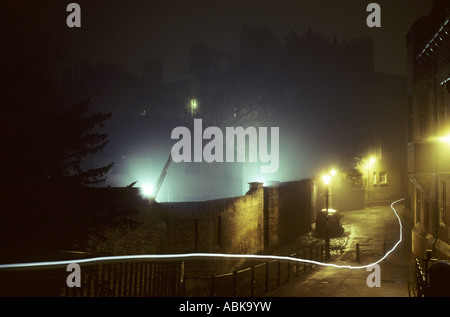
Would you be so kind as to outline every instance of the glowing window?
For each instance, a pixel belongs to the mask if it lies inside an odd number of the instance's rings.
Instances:
[[[193,116],[196,112],[198,107],[198,103],[196,99],[191,99],[190,102],[189,106],[190,108],[190,112]]]
[[[381,184],[387,184],[387,172],[380,172],[379,174],[380,180],[379,179],[380,183]]]

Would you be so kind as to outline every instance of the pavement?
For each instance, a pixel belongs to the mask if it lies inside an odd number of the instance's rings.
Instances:
[[[315,269],[305,275],[291,281],[269,294],[268,297],[407,297],[411,296],[408,285],[412,282],[414,268],[411,253],[411,226],[404,216],[404,206],[398,203],[393,206],[401,219],[402,231],[402,240],[392,252],[388,253],[386,258],[379,263],[379,287],[368,282],[374,282],[376,273],[373,269],[361,268],[341,268],[317,265]],[[350,266],[355,267],[369,265],[383,258],[384,254],[391,250],[400,239],[400,226],[399,221],[390,205],[373,207],[361,210],[341,212],[344,216],[343,223],[348,239],[342,251],[333,251],[330,261],[326,262],[342,266]],[[359,243],[359,263],[356,256],[356,243]]]

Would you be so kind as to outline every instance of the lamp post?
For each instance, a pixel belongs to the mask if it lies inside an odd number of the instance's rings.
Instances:
[[[325,185],[325,189],[326,207],[325,229],[325,261],[329,261],[330,259],[330,246],[329,227],[329,220],[328,222],[329,214],[328,215],[329,207],[329,190],[328,186],[330,182],[331,176],[327,174],[323,176],[323,180]]]

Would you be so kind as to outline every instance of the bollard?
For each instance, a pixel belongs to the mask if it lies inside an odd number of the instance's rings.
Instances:
[[[322,244],[321,246],[320,255],[321,253],[320,260],[322,262],[324,262],[324,247]]]
[[[356,243],[356,261],[359,262],[360,262],[360,252],[359,243]]]

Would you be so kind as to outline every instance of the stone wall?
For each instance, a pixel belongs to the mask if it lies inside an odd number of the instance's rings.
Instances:
[[[225,253],[259,253],[263,248],[263,188],[261,183],[253,183],[246,195],[242,196],[195,202],[160,203],[150,207],[148,211],[152,212],[156,211],[160,218],[157,222],[158,228],[163,228],[161,237],[164,242],[163,253],[170,253],[206,252]]]
[[[314,204],[313,197],[314,183],[310,180],[283,183],[273,182],[264,187],[262,183],[250,183],[249,190],[246,194],[242,196],[195,202],[140,203],[137,214],[132,217],[141,224],[133,228],[110,228],[103,234],[107,239],[102,241],[96,240],[91,242],[91,252],[97,252],[119,254],[145,254],[206,253],[253,254],[261,253],[266,248],[287,242],[301,234],[309,232],[314,218]],[[211,272],[213,266],[210,262],[215,261],[205,261],[201,264]],[[225,266],[229,270],[231,266],[236,266],[236,261],[230,261],[229,265]],[[225,267],[222,261],[221,268]]]

